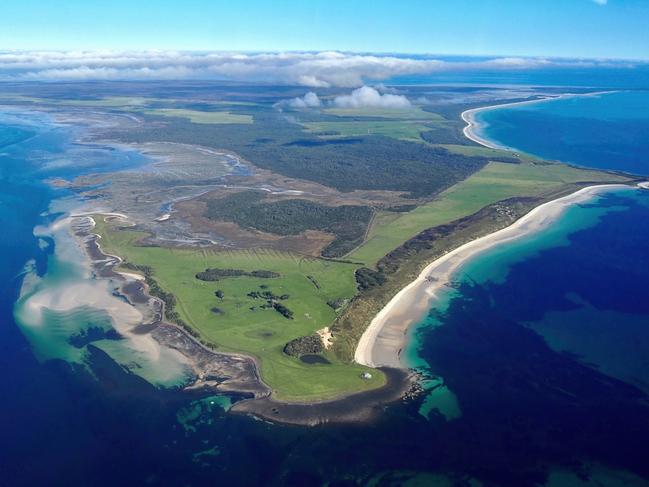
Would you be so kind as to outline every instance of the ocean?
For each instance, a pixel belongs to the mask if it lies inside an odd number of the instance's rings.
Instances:
[[[547,100],[535,103],[507,106],[499,109],[483,111],[476,114],[477,121],[483,126],[478,132],[480,136],[496,141],[501,145],[551,160],[558,160],[582,166],[630,172],[636,174],[649,174],[649,116],[649,91],[614,91],[607,93]]]
[[[73,280],[84,270],[70,265],[74,245],[57,235],[55,222],[76,206],[74,190],[47,184],[52,179],[120,168],[140,167],[148,161],[130,150],[75,144],[83,129],[57,123],[44,113],[3,111],[0,117],[0,279],[0,365],[6,376],[0,382],[0,485],[387,485],[439,485],[568,486],[591,485],[647,485],[648,471],[649,366],[645,352],[649,343],[649,251],[649,191],[615,190],[569,210],[550,229],[479,255],[461,268],[445,295],[432,305],[429,314],[413,332],[407,358],[428,377],[425,395],[416,400],[390,405],[377,423],[303,428],[281,426],[227,413],[230,398],[180,392],[182,377],[162,378],[141,361],[129,362],[111,344],[76,346],[69,339],[84,327],[106,327],[106,317],[87,310],[27,328],[19,296],[31,278],[33,291],[47,279]],[[522,149],[529,134],[499,142]],[[603,116],[593,107],[593,116],[581,119],[579,124],[598,124]],[[554,158],[587,165],[587,161],[571,161],[557,146]],[[54,335],[43,335],[41,328],[55,324]],[[607,151],[620,152],[613,137]],[[620,169],[611,158],[608,169]],[[627,143],[625,151],[639,152]],[[527,130],[538,133],[533,122]]]
[[[646,484],[640,478],[633,481],[603,468],[602,460],[587,459],[594,449],[611,459],[624,457],[639,473],[649,452],[642,426],[649,386],[649,251],[645,245],[649,236],[649,190],[615,189],[567,210],[551,228],[484,252],[467,262],[454,274],[452,285],[433,303],[427,317],[411,330],[411,342],[405,354],[408,363],[431,377],[426,384],[430,391],[420,409],[420,414],[441,414],[450,422],[482,420],[494,443],[519,436],[528,438],[516,453],[517,457],[533,456],[538,449],[566,459],[581,450],[584,469],[604,485]],[[530,104],[509,106],[478,113],[479,135],[497,144],[533,155],[586,167],[643,174],[649,173],[649,137],[649,92],[616,92],[598,95],[570,97]],[[581,485],[557,467],[552,470],[551,485]]]

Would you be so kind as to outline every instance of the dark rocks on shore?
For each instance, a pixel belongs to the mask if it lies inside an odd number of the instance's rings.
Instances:
[[[382,412],[385,405],[399,401],[410,388],[415,376],[405,369],[380,368],[387,378],[387,384],[380,388],[368,391],[356,393],[342,398],[319,402],[301,403],[285,403],[268,397],[245,400],[234,404],[230,411],[241,414],[249,414],[262,419],[272,421],[304,426],[314,426],[324,424],[359,422],[375,420]]]
[[[238,354],[227,354],[212,350],[205,344],[200,342],[180,325],[163,322],[164,304],[160,299],[150,296],[145,284],[140,281],[131,281],[114,271],[114,267],[122,262],[119,258],[106,255],[102,252],[90,227],[79,226],[75,233],[83,240],[87,253],[92,261],[96,277],[112,279],[120,283],[118,290],[135,306],[148,309],[147,313],[152,319],[133,328],[132,333],[149,334],[160,344],[177,351],[186,357],[197,379],[188,389],[208,389],[223,393],[233,393],[250,397],[234,404],[230,411],[237,413],[250,414],[269,421],[308,426],[328,423],[354,422],[371,420],[380,415],[383,405],[400,400],[411,387],[413,376],[409,371],[398,369],[381,369],[386,374],[388,381],[384,387],[327,401],[307,403],[284,403],[271,398],[271,390],[261,379],[258,373],[258,366],[254,358]],[[79,343],[96,339],[92,331],[89,336],[77,336]],[[106,332],[102,338],[120,339],[119,334]],[[322,356],[311,354],[318,358],[327,361]],[[299,355],[310,355],[304,352]]]

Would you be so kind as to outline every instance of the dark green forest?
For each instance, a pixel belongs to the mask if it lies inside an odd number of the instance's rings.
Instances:
[[[265,194],[255,191],[244,191],[221,198],[208,200],[206,216],[210,219],[232,221],[241,226],[279,235],[295,235],[307,230],[319,230],[329,232],[335,235],[336,239],[323,250],[323,255],[327,257],[339,257],[350,251],[362,242],[372,214],[372,209],[366,206],[344,205],[335,207],[325,206],[309,200],[299,199],[292,199],[265,203]]]
[[[186,120],[151,117],[152,121],[164,122],[145,124],[140,129],[114,130],[107,135],[125,142],[166,141],[200,145],[233,151],[257,166],[291,177],[311,180],[345,192],[357,189],[402,191],[414,197],[426,197],[436,194],[484,166],[488,159],[451,153],[442,148],[375,135],[331,140],[324,140],[304,132],[301,127],[273,109],[257,108],[249,112],[254,116],[254,123],[249,125],[229,124],[218,125],[194,124]],[[447,133],[440,141],[428,140],[432,142],[449,142]],[[435,132],[431,130],[425,138],[435,139]]]

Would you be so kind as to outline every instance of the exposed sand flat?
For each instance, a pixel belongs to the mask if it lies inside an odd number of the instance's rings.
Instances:
[[[128,279],[131,279],[140,281],[144,281],[145,279],[144,275],[128,272],[120,271],[116,271],[116,273]]]
[[[316,334],[322,339],[323,345],[325,349],[329,349],[332,343],[332,336],[333,338],[332,332],[331,332],[329,327],[326,327],[316,331]]]
[[[61,218],[49,226],[35,230],[36,235],[50,236],[55,239],[55,251],[56,259],[50,263],[51,268],[45,276],[39,278],[33,264],[26,266],[17,315],[22,326],[30,328],[36,333],[46,333],[45,329],[52,326],[45,315],[46,310],[62,315],[91,310],[101,310],[109,316],[113,326],[125,340],[109,344],[115,351],[129,361],[153,365],[160,364],[155,374],[163,376],[167,372],[163,369],[171,364],[174,368],[172,373],[183,367],[188,362],[183,355],[172,349],[164,349],[150,334],[134,333],[135,328],[142,323],[144,317],[139,309],[116,296],[114,292],[121,281],[94,277],[90,260],[85,255],[77,238],[75,238],[73,229],[81,226],[92,228],[95,222],[88,214],[77,214],[76,216]],[[121,275],[126,281],[143,279],[139,274],[125,272]],[[119,213],[111,213],[103,215],[123,219],[127,217]]]
[[[354,358],[357,363],[372,367],[405,367],[400,358],[400,353],[405,343],[407,330],[414,323],[419,321],[429,309],[431,301],[450,280],[454,272],[465,262],[480,253],[499,245],[547,228],[558,219],[569,206],[587,201],[600,193],[629,186],[618,184],[590,186],[569,195],[538,206],[510,226],[467,243],[437,259],[426,267],[414,281],[400,291],[374,318],[360,339],[356,349]]]
[[[151,359],[156,360],[160,354],[160,346],[149,336],[132,334],[131,329],[142,322],[142,315],[137,309],[114,296],[111,292],[113,284],[106,280],[96,280],[79,278],[60,283],[55,286],[44,286],[26,300],[20,314],[22,323],[28,326],[37,327],[48,326],[43,314],[44,308],[60,313],[71,312],[80,308],[88,308],[104,310],[110,317],[116,330],[128,337],[134,349],[147,354]]]
[[[90,217],[93,215],[100,215],[106,217],[114,217],[119,218],[124,220],[128,220],[127,215],[117,212],[110,212],[99,210],[94,211],[70,214],[70,218],[77,218],[87,216],[85,217]]]

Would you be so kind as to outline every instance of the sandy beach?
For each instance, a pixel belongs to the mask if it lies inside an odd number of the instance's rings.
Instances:
[[[616,91],[602,91],[598,92],[579,94],[568,93],[559,95],[549,95],[530,100],[509,103],[505,103],[466,110],[461,115],[462,120],[467,124],[463,130],[464,136],[476,143],[485,147],[493,149],[502,150],[517,151],[517,149],[498,144],[490,140],[479,135],[478,133],[483,126],[477,119],[477,114],[483,112],[508,107],[526,105],[540,103],[549,101],[574,97],[591,96],[596,96],[609,93],[613,93]]]
[[[357,363],[372,367],[405,367],[400,358],[400,353],[406,341],[406,332],[411,325],[421,320],[429,309],[431,301],[436,297],[441,289],[449,283],[452,276],[463,264],[480,253],[497,246],[547,228],[555,222],[569,206],[587,201],[600,193],[629,186],[617,184],[584,187],[576,192],[538,206],[510,226],[467,243],[446,254],[429,264],[414,281],[400,291],[374,318],[360,339],[356,349],[354,358]]]

